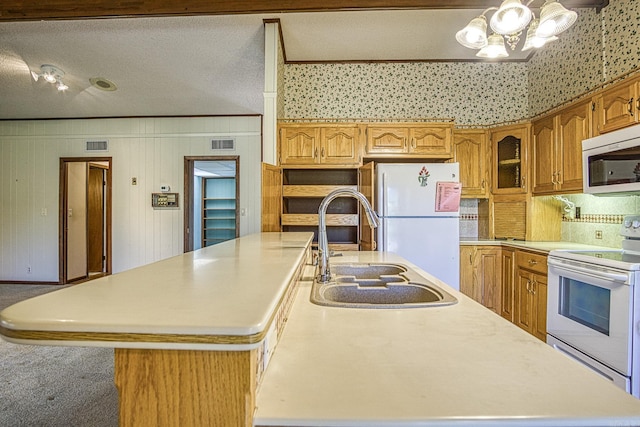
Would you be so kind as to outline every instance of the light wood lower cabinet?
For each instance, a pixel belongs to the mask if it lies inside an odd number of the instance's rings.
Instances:
[[[501,251],[501,288],[501,316],[513,323],[514,317],[514,294],[515,272],[515,249],[511,248],[503,247]]]
[[[460,248],[460,288],[461,292],[493,311],[499,314],[501,313],[501,287],[500,283],[501,275],[501,248],[498,246],[488,246],[462,245]]]
[[[547,294],[547,268],[546,255],[520,250],[516,250],[516,279],[514,293],[514,322],[516,325],[540,339],[546,341]]]

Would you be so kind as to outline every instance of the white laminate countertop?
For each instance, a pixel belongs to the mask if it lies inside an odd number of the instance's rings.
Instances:
[[[250,348],[258,346],[259,336],[264,333],[298,266],[304,261],[314,233],[259,233],[246,236],[130,270],[56,291],[17,303],[0,312],[0,333],[8,340],[21,343],[143,348],[224,349],[227,344],[231,349]],[[253,340],[239,340],[244,346],[235,344],[234,337],[258,337]]]
[[[394,255],[377,252],[352,253],[331,259],[331,263],[380,261],[405,263],[430,278],[456,296],[460,302],[452,306],[410,309],[355,309],[325,307],[312,304],[309,299],[311,282],[302,282],[283,334],[276,348],[259,389],[254,424],[260,426],[557,426],[640,426],[640,402],[592,372],[506,320]]]
[[[608,247],[571,242],[555,241],[531,241],[509,240],[478,240],[460,239],[460,246],[478,245],[485,246],[507,246],[530,250],[545,252],[549,252],[552,250],[595,251],[599,250],[610,251],[620,250],[619,249]]]

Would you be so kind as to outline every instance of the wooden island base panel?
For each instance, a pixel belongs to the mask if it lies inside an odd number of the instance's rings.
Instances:
[[[256,394],[256,376],[257,350],[235,351],[160,350],[115,348],[115,383],[119,393],[119,427],[148,425],[153,426],[252,426]]]

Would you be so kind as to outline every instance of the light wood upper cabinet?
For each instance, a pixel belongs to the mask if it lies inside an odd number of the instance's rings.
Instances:
[[[460,181],[462,184],[462,197],[471,198],[489,198],[489,170],[488,165],[490,158],[488,147],[487,134],[486,130],[466,130],[454,130],[453,137],[453,161],[460,163]]]
[[[634,78],[622,82],[608,88],[595,97],[595,135],[606,133],[640,122],[640,78]]]
[[[557,174],[556,161],[557,146],[556,132],[554,126],[555,121],[554,117],[549,117],[534,122],[533,127],[532,138],[534,166],[534,179],[533,190],[534,194],[547,193],[553,192],[556,187],[556,178]]]
[[[297,124],[293,125],[280,125],[279,134],[280,166],[305,166],[318,165],[355,166],[359,165],[361,159],[360,152],[360,126],[353,124],[348,124],[337,126]]]
[[[319,128],[306,126],[281,126],[279,130],[279,139],[280,161],[280,165],[313,165],[319,163],[320,132]]]
[[[444,155],[451,156],[452,129],[452,125],[431,125],[429,126],[409,127],[409,153],[419,155],[436,156],[440,156]]]
[[[366,132],[365,155],[369,157],[389,157],[446,158],[451,158],[451,149],[453,124],[449,123],[407,124],[367,124]]]
[[[492,179],[492,193],[497,194],[526,194],[529,186],[528,178],[529,162],[528,158],[529,142],[529,136],[531,127],[529,123],[499,127],[491,130],[490,135],[490,140],[493,152],[492,161],[493,176]]]
[[[537,120],[533,123],[532,139],[534,171],[533,179],[534,181],[533,194],[546,194],[576,192],[582,192],[582,140],[591,137],[591,101],[587,100],[571,106],[553,115]]]
[[[368,154],[390,154],[407,153],[408,151],[409,130],[405,127],[390,126],[368,126],[366,132],[366,147],[365,152]]]
[[[324,127],[320,129],[320,163],[327,165],[332,164],[344,166],[359,164],[360,143],[359,142],[360,130],[358,126],[353,125],[351,126],[329,127]]]
[[[592,131],[592,101],[585,101],[567,108],[559,112],[557,120],[559,144],[558,151],[559,160],[558,161],[558,189],[562,192],[568,192],[572,191],[581,192],[583,184],[582,155],[582,141],[593,136]]]

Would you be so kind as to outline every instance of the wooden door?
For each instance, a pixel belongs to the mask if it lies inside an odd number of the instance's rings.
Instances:
[[[360,160],[359,157],[359,128],[355,125],[351,126],[337,127],[328,127],[320,129],[320,162],[324,164],[349,166],[358,165]]]
[[[282,172],[281,168],[266,163],[262,163],[262,203],[261,226],[261,231],[266,232],[276,232],[281,231],[280,218],[282,211]]]
[[[88,271],[91,273],[100,272],[104,272],[105,248],[105,199],[104,195],[105,183],[105,169],[100,165],[89,164],[89,168],[87,202],[87,257]]]
[[[499,247],[483,247],[478,250],[475,263],[477,266],[478,282],[482,295],[482,305],[500,315],[501,291],[500,281],[501,277],[501,251]]]
[[[481,292],[477,291],[475,268],[474,260],[475,256],[475,246],[469,245],[460,245],[460,291],[471,298],[480,303],[482,303],[482,299]]]
[[[319,141],[319,130],[317,127],[301,126],[281,126],[279,134],[280,165],[312,165],[320,162],[319,151],[320,146]]]
[[[501,253],[501,316],[513,323],[514,320],[514,275],[515,257],[514,250],[509,248],[502,248]]]
[[[528,157],[530,124],[520,124],[501,127],[493,129],[490,134],[490,140],[492,147],[493,154],[492,159],[492,194],[523,194],[527,193],[529,184],[529,162]]]
[[[552,116],[533,123],[533,138],[532,142],[533,152],[534,172],[533,193],[537,194],[552,193],[556,188],[558,169],[556,165],[556,140],[554,130],[554,117]]]
[[[547,275],[535,274],[533,277],[533,281],[532,288],[534,312],[532,330],[533,335],[546,342],[547,298]]]
[[[374,163],[370,161],[358,169],[358,184],[359,190],[367,199],[376,212],[375,186]],[[363,251],[371,251],[376,250],[375,229],[371,228],[362,207],[359,207],[359,249]]]
[[[636,104],[638,92],[638,82],[626,82],[606,90],[596,98],[597,132],[601,134],[622,128],[638,122],[638,109]]]
[[[531,275],[528,271],[518,268],[516,275],[515,309],[514,313],[515,317],[515,324],[527,332],[531,333],[533,329],[533,318],[534,314],[533,299],[530,291],[532,284]]]
[[[460,181],[462,184],[462,197],[475,198],[488,198],[489,194],[488,187],[488,165],[487,146],[487,138],[485,130],[455,130],[453,134],[453,161],[459,163],[460,167]]]
[[[422,127],[411,127],[409,130],[409,146],[408,150],[410,154],[429,155],[451,155],[452,127],[448,127],[431,125]]]
[[[407,127],[401,127],[387,126],[383,127],[375,126],[368,126],[366,133],[366,154],[386,154],[405,153],[408,149],[408,145],[409,131]]]
[[[559,183],[559,189],[563,192],[570,192],[572,191],[581,192],[583,187],[582,152],[582,140],[592,137],[591,115],[592,113],[591,108],[592,104],[591,99],[559,112],[557,121],[558,149],[557,153],[558,157],[559,173],[558,179]]]

